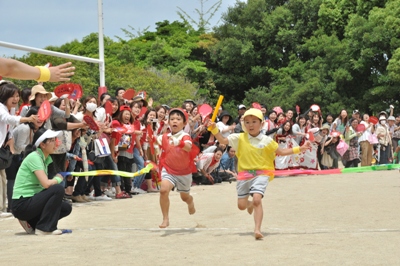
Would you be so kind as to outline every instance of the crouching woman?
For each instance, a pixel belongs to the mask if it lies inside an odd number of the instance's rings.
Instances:
[[[71,214],[72,207],[67,203],[63,201],[64,191],[64,187],[59,184],[64,180],[62,176],[58,174],[52,179],[48,179],[48,165],[53,162],[50,155],[56,150],[56,137],[60,135],[61,131],[56,132],[42,128],[35,132],[32,143],[28,145],[25,150],[25,157],[17,173],[12,197],[13,201],[12,208],[13,213],[27,233],[41,235],[60,235],[64,231],[57,229],[58,220]]]

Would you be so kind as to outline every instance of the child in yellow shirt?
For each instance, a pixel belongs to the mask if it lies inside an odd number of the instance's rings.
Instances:
[[[269,137],[261,133],[261,129],[263,128],[264,120],[261,110],[251,108],[245,112],[243,116],[244,120],[243,124],[245,133],[240,133],[230,134],[227,138],[223,137],[213,122],[208,122],[212,129],[211,132],[221,144],[226,144],[232,147],[237,151],[238,165],[238,178],[237,183],[238,207],[241,211],[247,209],[248,213],[252,214],[254,209],[254,218],[255,224],[254,235],[256,240],[264,238],[261,232],[261,227],[263,216],[262,199],[269,181],[273,180],[274,174],[274,164],[275,156],[279,155],[283,156],[288,155],[297,154],[310,148],[310,142],[307,140],[303,146],[290,149],[279,148],[278,143]],[[252,201],[248,200],[249,195],[253,197]]]

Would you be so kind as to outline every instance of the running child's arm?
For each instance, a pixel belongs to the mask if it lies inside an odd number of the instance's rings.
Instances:
[[[283,156],[295,154],[302,152],[310,148],[311,144],[309,141],[306,141],[301,147],[287,148],[279,148],[275,151],[277,155]]]
[[[178,140],[180,139],[172,138],[171,136],[170,140],[169,140],[171,145],[180,147],[181,148],[185,151],[190,152],[192,147],[192,142],[190,141],[185,141],[184,139]]]
[[[211,127],[211,131],[209,131],[213,134],[220,144],[223,144],[228,145],[229,143],[229,142],[228,138],[223,137],[219,130],[216,126],[215,122],[213,122],[209,121],[208,126],[209,127]]]

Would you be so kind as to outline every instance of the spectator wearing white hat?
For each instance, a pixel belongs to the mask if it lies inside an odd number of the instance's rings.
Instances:
[[[12,210],[14,215],[28,234],[33,234],[34,232],[38,235],[59,235],[63,232],[57,228],[58,220],[69,215],[72,210],[70,204],[63,202],[64,188],[60,183],[64,180],[62,176],[58,174],[52,179],[48,179],[47,170],[48,166],[52,161],[50,154],[54,152],[56,148],[56,138],[62,133],[42,128],[35,132],[32,143],[27,146],[25,150],[25,157],[17,174],[13,192],[13,199]]]
[[[20,99],[19,94],[20,93],[19,89],[16,85],[11,82],[2,80],[0,83],[0,147],[9,147],[10,152],[14,153],[14,140],[12,137],[12,131],[14,127],[21,123],[29,122],[33,122],[37,121],[37,115],[32,115],[29,117],[24,117],[16,116],[12,113],[16,111],[15,110]],[[11,162],[10,160],[5,160],[1,159],[0,178],[0,218],[10,217],[13,214],[6,212],[7,181],[6,176],[5,169],[8,168]]]

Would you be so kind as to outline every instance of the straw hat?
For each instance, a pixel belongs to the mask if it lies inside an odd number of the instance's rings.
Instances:
[[[29,101],[31,101],[35,99],[36,94],[43,94],[47,95],[47,99],[50,100],[52,98],[52,94],[51,93],[46,91],[44,87],[40,85],[34,85],[36,86],[32,87],[31,96],[29,97]]]

